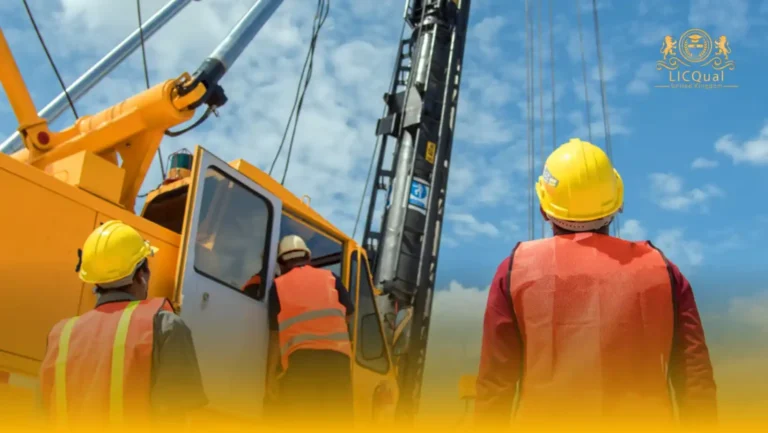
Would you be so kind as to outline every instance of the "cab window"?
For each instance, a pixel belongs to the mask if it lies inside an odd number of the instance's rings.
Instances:
[[[288,235],[296,235],[300,237],[304,240],[311,252],[311,266],[329,270],[339,277],[341,277],[343,244],[341,242],[329,236],[294,217],[285,212],[281,216],[280,235],[280,239]]]
[[[359,280],[357,338],[355,351],[357,363],[362,366],[378,373],[385,374],[389,371],[390,366],[385,347],[385,343],[380,322],[376,308],[370,280],[370,276],[366,260],[361,262]]]
[[[203,196],[200,205],[200,217],[195,244],[194,268],[199,273],[254,299],[263,300],[266,292],[264,283],[266,275],[265,249],[268,244],[273,210],[270,202],[263,197],[215,168],[209,167],[202,182]]]

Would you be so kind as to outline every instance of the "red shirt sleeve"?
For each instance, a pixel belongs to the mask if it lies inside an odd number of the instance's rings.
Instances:
[[[522,360],[521,342],[508,291],[511,256],[500,264],[490,287],[484,319],[480,366],[476,384],[475,421],[481,425],[509,423],[516,393],[516,385],[521,376]]]
[[[669,372],[682,422],[699,424],[717,422],[716,387],[713,374],[713,370],[701,320],[691,285],[676,266],[667,259],[672,281],[676,307],[675,316],[675,338],[670,359]]]

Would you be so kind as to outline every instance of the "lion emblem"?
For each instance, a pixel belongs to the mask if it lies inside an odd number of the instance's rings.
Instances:
[[[677,54],[674,50],[677,43],[670,34],[664,37],[664,41],[660,52],[663,53],[664,59],[666,61],[668,54],[673,56]]]
[[[728,56],[731,52],[726,36],[722,35],[718,40],[713,43],[718,49],[715,55],[722,55],[728,61]]]

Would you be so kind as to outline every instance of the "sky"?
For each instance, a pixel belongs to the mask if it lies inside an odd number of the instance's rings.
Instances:
[[[768,277],[763,272],[767,238],[768,206],[758,186],[766,187],[768,158],[768,87],[764,81],[768,58],[761,55],[768,40],[768,0],[641,0],[634,2],[598,1],[600,40],[613,161],[625,184],[625,208],[618,221],[621,238],[651,241],[676,263],[692,283],[715,359],[737,349],[746,363],[761,357],[768,332]],[[457,338],[431,338],[430,353],[462,349],[454,364],[427,368],[427,375],[449,370],[472,372],[476,364],[487,288],[497,267],[518,241],[528,240],[528,195],[532,186],[527,168],[525,18],[523,0],[474,0],[471,11],[440,256],[433,334]],[[383,109],[382,95],[387,92],[402,22],[403,0],[331,1],[331,12],[318,40],[313,76],[302,113],[286,186],[297,195],[309,194],[314,208],[347,233],[352,233],[375,140],[375,124]],[[291,107],[308,44],[316,1],[286,0],[221,82],[230,100],[219,114],[194,131],[177,138],[166,138],[162,145],[163,154],[199,144],[227,161],[241,157],[262,168],[268,168],[279,144]],[[535,114],[536,178],[541,172],[542,155],[571,137],[588,138],[603,148],[606,142],[592,3],[582,0],[580,9],[572,2],[557,2],[550,28],[548,2],[543,2],[541,51],[535,39]],[[28,2],[65,83],[70,83],[137,27],[135,1],[43,0]],[[147,42],[147,59],[151,84],[194,71],[250,6],[250,0],[207,0],[191,4]],[[667,72],[655,69],[665,35],[677,38],[689,28],[700,28],[715,38],[726,35],[736,69],[724,71],[725,83],[739,87],[703,90],[658,88],[669,83]],[[0,23],[39,110],[62,91],[20,2],[1,2]],[[94,113],[145,89],[140,49],[76,104],[79,113]],[[6,137],[17,125],[4,94],[0,94],[0,132]],[[142,0],[142,13],[145,20],[165,3],[161,0]],[[144,192],[160,183],[160,170],[155,162],[144,184]],[[586,99],[577,17],[581,17],[587,84]],[[57,129],[73,123],[74,118],[69,111],[51,125]],[[532,1],[537,33],[539,1]],[[277,164],[276,175],[281,177],[285,151]],[[535,219],[536,237],[541,236],[541,220]],[[549,30],[555,42],[550,53]]]

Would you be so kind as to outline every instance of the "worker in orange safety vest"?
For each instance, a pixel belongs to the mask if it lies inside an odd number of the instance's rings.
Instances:
[[[701,426],[713,426],[717,419],[716,390],[710,358],[692,288],[676,266],[648,241],[632,242],[608,235],[610,224],[623,207],[624,184],[605,153],[593,144],[573,138],[550,154],[536,186],[542,217],[552,225],[553,237],[519,243],[499,267],[490,287],[484,321],[480,366],[476,384],[475,421],[486,427],[508,423],[513,412],[516,423],[538,427],[563,422],[570,430],[576,422],[620,423],[625,427],[651,424],[660,426],[672,422],[673,399],[667,384],[671,382],[681,421]]]
[[[263,286],[261,274],[264,266],[263,261],[263,253],[261,254],[262,266],[258,272],[254,274],[240,287],[240,291],[247,295],[256,299],[260,299],[263,294]],[[276,278],[279,274],[279,268],[276,268],[274,273]]]
[[[351,343],[351,332],[349,326],[354,309],[348,292],[338,277],[328,270],[313,267],[310,263],[311,252],[302,238],[295,235],[289,235],[280,240],[278,251],[278,263],[282,274],[274,282],[269,295],[270,337],[268,391],[273,395],[279,391],[279,416],[276,422],[320,422],[332,420],[344,423],[352,420]],[[283,370],[278,383],[276,379],[278,369]]]
[[[169,301],[163,298],[147,299],[150,271],[148,260],[159,250],[143,239],[135,229],[119,221],[110,221],[101,225],[89,235],[80,251],[79,276],[83,282],[93,284],[98,298],[95,308],[80,316],[64,319],[54,326],[48,337],[47,348],[40,372],[42,406],[50,421],[63,425],[92,426],[138,424],[178,418],[188,411],[208,404],[201,381],[196,355],[189,328],[175,313]]]

